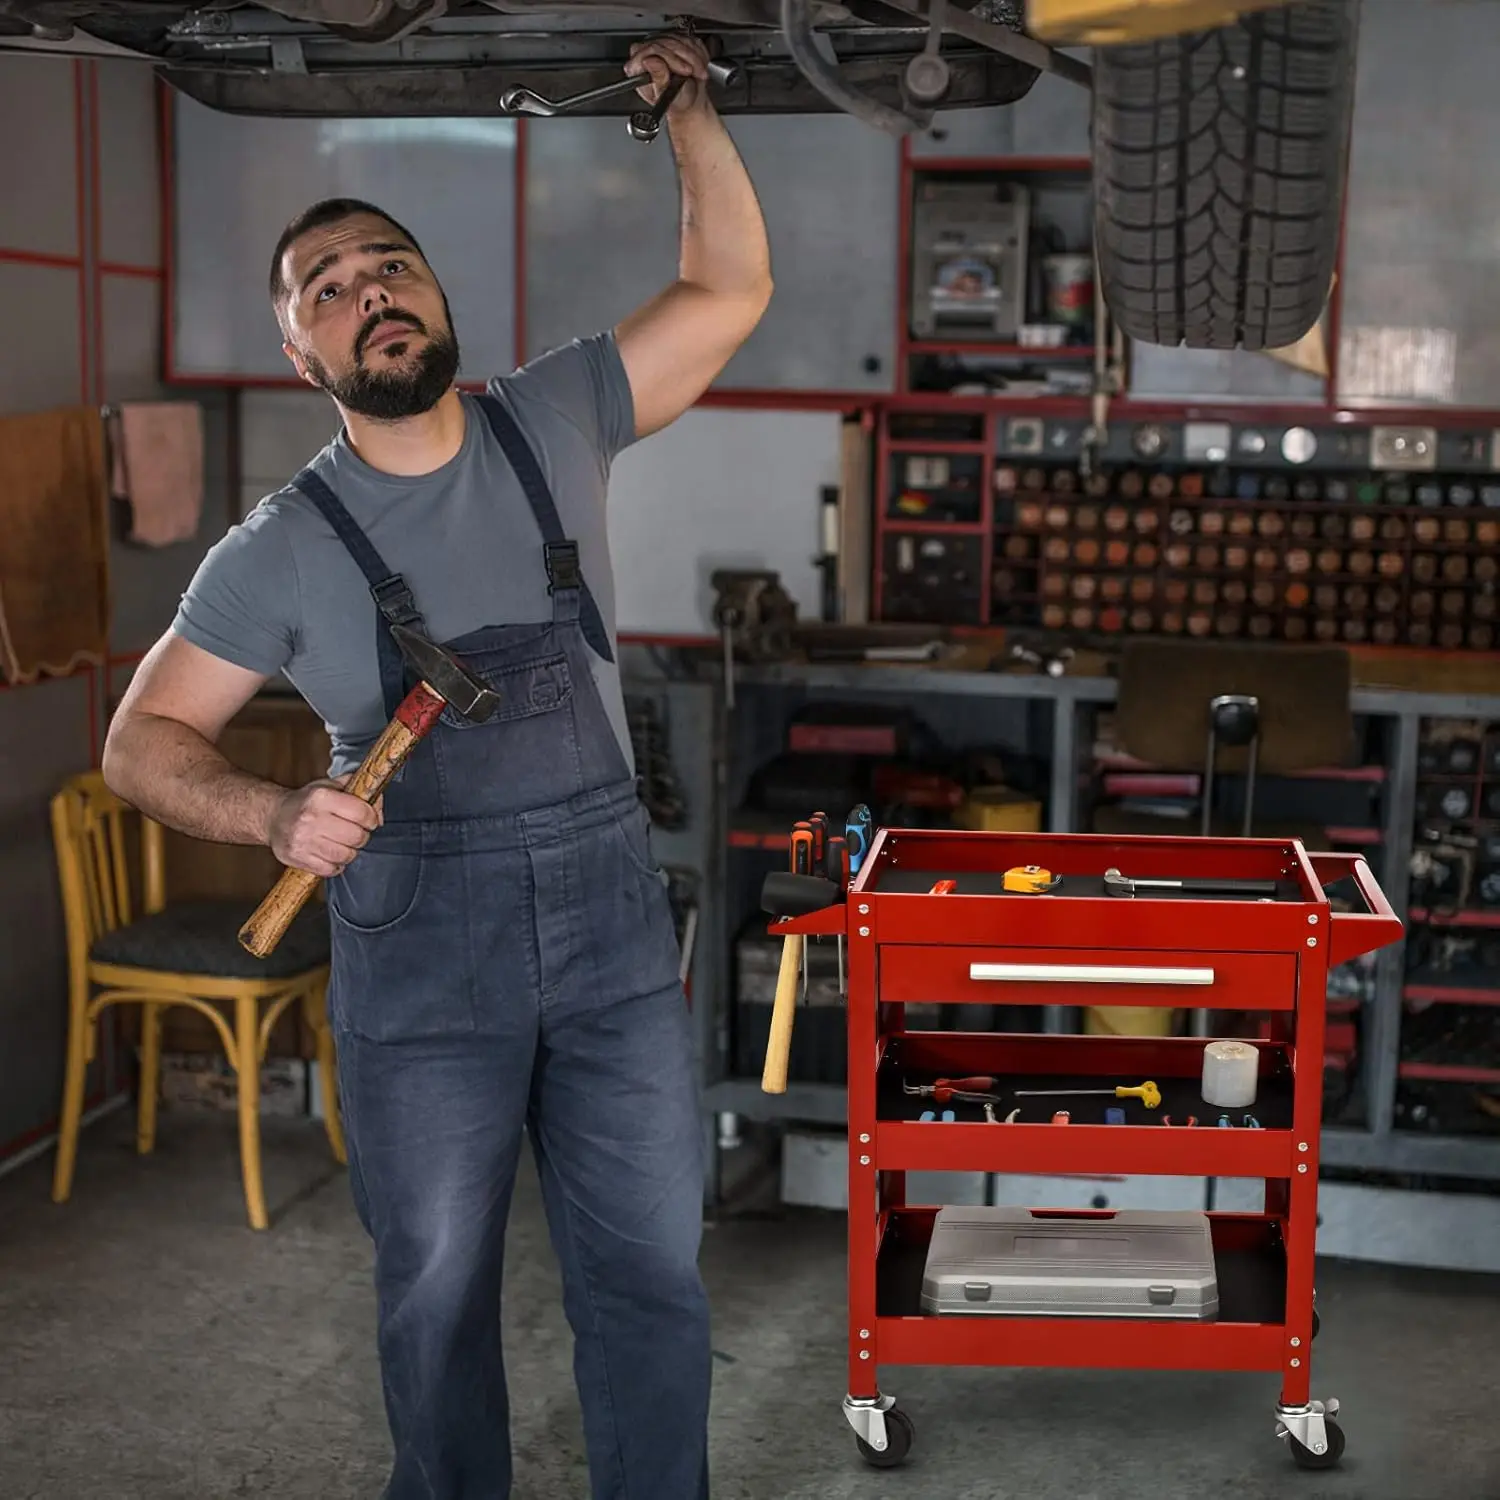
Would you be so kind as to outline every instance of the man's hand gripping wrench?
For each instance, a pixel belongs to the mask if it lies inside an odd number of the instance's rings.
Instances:
[[[559,100],[550,100],[527,88],[515,87],[503,92],[499,100],[502,111],[549,117],[637,90],[651,80],[648,72],[631,73],[617,82]],[[633,139],[648,143],[656,138],[667,111],[687,79],[680,75],[675,75],[652,106],[634,111],[628,118],[628,130]],[[712,59],[708,64],[710,79],[724,87],[733,87],[741,77],[738,65]]]

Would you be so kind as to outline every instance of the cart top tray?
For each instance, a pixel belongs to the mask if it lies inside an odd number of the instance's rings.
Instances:
[[[1004,890],[1004,873],[999,871],[957,871],[941,868],[927,870],[886,865],[877,870],[869,888],[882,893],[897,894],[922,894],[930,891],[937,882],[951,880],[955,883],[952,895],[1012,895]],[[1270,896],[1152,890],[1150,899],[1201,901],[1241,901],[1250,900],[1303,901],[1307,898],[1294,880],[1278,878],[1275,882],[1275,894]],[[1105,897],[1106,892],[1102,875],[1067,875],[1055,895],[1062,897]],[[1014,899],[1033,899],[1017,895]],[[1121,897],[1113,899],[1127,900],[1136,898]]]

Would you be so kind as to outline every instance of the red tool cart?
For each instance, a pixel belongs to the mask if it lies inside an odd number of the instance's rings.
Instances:
[[[849,1372],[844,1409],[865,1460],[882,1468],[900,1463],[912,1446],[912,1424],[878,1382],[881,1364],[1277,1371],[1282,1379],[1275,1428],[1302,1467],[1332,1467],[1344,1449],[1334,1402],[1310,1399],[1312,1341],[1317,1330],[1314,1272],[1327,976],[1331,967],[1399,940],[1403,929],[1361,856],[1308,853],[1298,841],[986,833],[882,829],[845,892],[836,881],[803,882],[831,894],[784,900],[771,934],[842,939],[847,946]],[[1218,1302],[1213,1317],[924,1311],[924,1272],[939,1208],[906,1202],[906,1173],[941,1170],[992,1173],[1152,1174],[1265,1180],[1261,1213],[1208,1213]],[[1254,1113],[1220,1128],[1218,1107],[1203,1103],[1205,1038],[906,1030],[906,1003],[1051,1006],[1146,1006],[1270,1015],[1269,1039],[1250,1036]],[[941,1078],[968,1079],[989,1074],[1000,1103],[911,1093]],[[1108,1097],[1111,1089],[1148,1079],[1161,1100]],[[1104,1095],[1014,1099],[1019,1090],[1104,1090]],[[1345,884],[1360,911],[1335,910],[1327,888]],[[1068,1127],[1053,1122],[1053,1108],[1068,1108]]]

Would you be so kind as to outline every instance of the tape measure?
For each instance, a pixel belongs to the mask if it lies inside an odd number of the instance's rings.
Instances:
[[[1031,894],[1046,893],[1056,890],[1062,884],[1062,877],[1036,865],[1009,868],[1003,876],[1003,887],[1005,891]]]

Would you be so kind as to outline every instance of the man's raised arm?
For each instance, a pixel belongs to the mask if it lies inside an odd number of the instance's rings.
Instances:
[[[651,102],[672,73],[689,78],[666,115],[666,127],[677,159],[681,188],[681,235],[679,275],[671,285],[620,323],[615,336],[634,399],[636,437],[644,437],[673,421],[699,399],[755,328],[768,305],[772,289],[769,249],[764,221],[752,183],[725,126],[708,99],[707,54],[699,42],[687,37],[667,36],[634,48],[631,69],[647,69],[652,81],[641,92]]]

